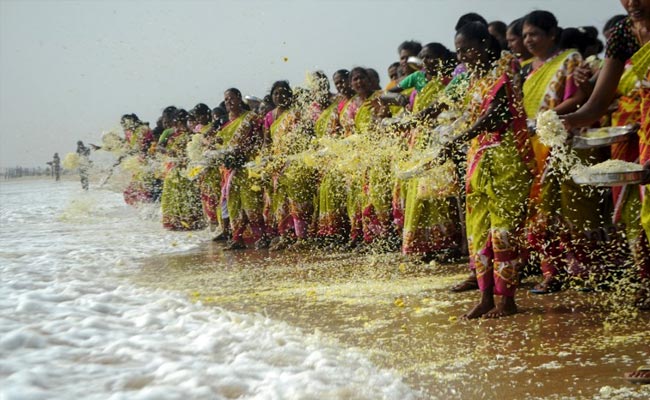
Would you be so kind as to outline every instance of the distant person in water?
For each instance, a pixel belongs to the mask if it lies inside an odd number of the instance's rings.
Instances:
[[[60,158],[58,154],[59,153],[54,153],[53,159],[51,163],[52,170],[52,174],[56,181],[60,181],[61,163]]]
[[[89,155],[90,157],[90,148],[86,147],[81,140],[77,142],[77,149],[76,151],[80,158],[79,163],[79,170],[81,183],[83,190],[88,190],[89,186],[88,179],[88,171],[90,164]]]

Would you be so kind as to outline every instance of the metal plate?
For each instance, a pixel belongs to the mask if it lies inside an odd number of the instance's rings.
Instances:
[[[638,184],[646,180],[650,173],[650,170],[639,170],[639,171],[596,173],[584,173],[573,175],[572,178],[574,182],[581,185],[602,186],[611,187],[616,186],[620,186],[628,184]]]
[[[638,129],[638,125],[628,125],[626,126],[591,129],[582,134],[574,136],[573,141],[573,148],[580,149],[594,148],[608,146],[615,143],[627,141],[630,135],[635,134]]]

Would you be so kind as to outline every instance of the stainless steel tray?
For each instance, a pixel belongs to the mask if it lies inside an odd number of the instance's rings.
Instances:
[[[639,170],[637,171],[615,172],[610,172],[602,173],[604,172],[593,173],[583,172],[572,176],[574,182],[581,185],[602,186],[608,187],[619,186],[630,184],[638,184],[646,180],[650,175],[650,170]]]
[[[636,133],[638,129],[638,125],[625,125],[627,126],[615,127],[609,127],[593,129],[589,129],[584,133],[574,136],[573,141],[573,148],[580,149],[603,147],[616,143],[628,140],[628,137]]]

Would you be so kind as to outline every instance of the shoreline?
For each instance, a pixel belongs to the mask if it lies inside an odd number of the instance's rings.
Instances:
[[[534,282],[525,280],[517,296],[520,314],[500,320],[461,321],[457,318],[477,301],[479,291],[457,294],[449,292],[448,287],[466,276],[466,268],[459,264],[442,265],[414,263],[399,254],[303,253],[256,251],[224,252],[219,244],[209,242],[190,252],[144,259],[141,267],[131,279],[140,285],[183,292],[193,301],[237,312],[261,314],[293,325],[308,333],[317,333],[364,352],[380,367],[396,370],[408,384],[433,398],[649,398],[650,386],[629,385],[623,378],[624,373],[650,361],[649,313],[634,314],[625,293],[616,291],[583,293],[570,289],[544,296],[531,295],[528,291]]]

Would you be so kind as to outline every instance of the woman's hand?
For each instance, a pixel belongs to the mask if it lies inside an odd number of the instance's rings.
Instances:
[[[457,141],[449,141],[442,145],[438,154],[436,158],[433,162],[436,167],[443,164],[448,160],[453,158],[454,154],[457,150]]]
[[[389,108],[380,98],[376,98],[372,100],[371,99],[370,106],[373,108],[375,116],[378,118],[386,118],[391,116],[391,113]]]
[[[584,90],[585,92],[590,94],[593,90],[593,86],[590,81],[594,74],[594,72],[588,64],[584,63],[576,68],[573,73],[573,79],[577,86]]]

